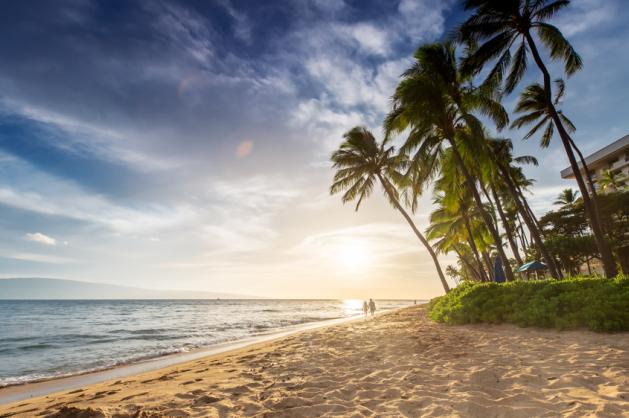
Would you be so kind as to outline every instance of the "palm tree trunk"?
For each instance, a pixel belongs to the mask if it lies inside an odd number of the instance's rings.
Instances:
[[[464,256],[459,250],[455,248],[454,250],[461,261],[474,275],[478,281],[482,282],[486,281],[485,280],[474,267]]]
[[[526,254],[528,250],[529,246],[528,240],[525,232],[523,222],[519,213],[520,212],[516,210],[516,214],[517,222],[519,223],[518,228],[519,231],[518,234],[520,238],[524,254],[525,253]]]
[[[570,140],[572,147],[578,155],[580,162],[584,170],[592,196],[592,206],[594,210],[596,218],[601,222],[601,226],[603,233],[607,233],[609,237],[609,230],[602,221],[601,215],[599,207],[598,196],[591,173],[588,166],[582,153],[574,141],[570,137]]]
[[[494,226],[498,232],[499,230],[499,226],[496,214],[496,207],[493,202],[487,190],[483,184],[483,183],[479,181],[478,185],[479,183],[480,188],[488,202],[488,203],[492,210],[491,210],[490,214],[494,222]]]
[[[465,213],[463,216],[466,229],[468,236],[468,242],[479,268],[483,281],[486,281],[487,277],[480,258],[477,247],[475,243],[468,215]]]
[[[572,139],[565,129],[556,109],[552,101],[552,88],[550,75],[541,57],[534,41],[528,30],[525,35],[526,39],[536,63],[543,75],[546,98],[552,119],[558,131],[582,196],[585,210],[590,222],[590,224],[601,258],[606,277],[611,278],[617,274],[617,270],[609,244],[604,236],[599,217],[594,208],[580,170],[572,150]]]
[[[482,254],[483,259],[489,272],[489,276],[491,281],[495,281],[495,279],[492,265],[491,260],[487,251],[483,251]]]
[[[509,243],[513,254],[516,260],[517,264],[522,266],[523,262],[519,254],[517,244],[515,241],[513,232],[504,212],[498,195],[493,184],[491,184],[490,189],[494,198],[497,210],[503,225]]]
[[[572,147],[577,154],[586,175],[586,179],[589,187],[592,194],[593,201],[596,204],[597,193],[591,173],[583,155],[580,150],[577,146],[575,142],[570,137],[570,142]]]
[[[482,218],[488,229],[496,245],[496,249],[500,257],[501,258],[507,281],[512,281],[515,279],[507,257],[502,246],[502,241],[500,235],[495,227],[491,216],[484,207],[482,200],[475,184],[475,181],[467,169],[454,141],[450,137],[449,139],[455,160],[466,180],[467,186],[475,201]]]
[[[520,218],[519,212],[516,211],[517,220],[518,224],[517,229],[518,229],[518,233],[524,254],[526,254],[528,250],[528,242],[524,229],[523,223],[521,219]]]
[[[541,237],[541,233],[535,224],[526,208],[520,199],[520,195],[511,177],[504,167],[499,166],[499,169],[502,175],[506,185],[514,200],[517,209],[520,213],[529,230],[532,240],[534,241],[549,269],[551,276],[556,279],[560,277],[554,260],[546,248]]]
[[[386,183],[380,174],[377,174],[378,179],[385,190],[388,196],[395,206],[405,219],[417,237],[429,253],[434,263],[441,282],[445,292],[448,293],[450,289],[442,270],[436,254],[430,244],[416,226],[412,219],[406,211],[401,205],[395,196],[388,187]]]

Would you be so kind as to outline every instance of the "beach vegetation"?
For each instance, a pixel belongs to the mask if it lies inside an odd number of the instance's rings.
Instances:
[[[518,281],[507,283],[463,283],[452,290],[449,294],[432,300],[429,305],[429,315],[435,321],[455,325],[479,323],[501,324],[508,323],[524,327],[532,326],[561,329],[588,329],[599,332],[610,332],[629,331],[629,276],[620,275],[613,279],[585,277],[573,277],[560,280]]]

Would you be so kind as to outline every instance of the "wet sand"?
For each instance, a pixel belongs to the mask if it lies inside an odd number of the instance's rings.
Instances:
[[[629,416],[629,333],[598,334],[587,331],[558,332],[551,330],[525,329],[505,325],[451,327],[431,322],[426,315],[424,306],[400,309],[374,318],[305,331],[279,339],[150,372],[0,406],[0,417],[186,417],[260,416],[281,417],[342,416],[463,416],[470,417],[607,416]]]

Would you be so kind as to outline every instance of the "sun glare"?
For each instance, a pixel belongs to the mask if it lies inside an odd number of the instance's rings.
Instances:
[[[345,243],[339,251],[338,255],[343,266],[353,269],[363,269],[369,262],[369,252],[366,246],[363,242],[356,240],[352,240]]]
[[[358,299],[346,299],[344,300],[343,301],[343,311],[344,309],[346,315],[354,315],[358,314],[362,312],[362,307],[363,301]]]

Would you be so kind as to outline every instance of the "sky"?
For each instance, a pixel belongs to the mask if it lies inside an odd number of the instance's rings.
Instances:
[[[412,53],[420,43],[442,40],[465,16],[455,0],[376,0],[192,1],[53,0],[8,2],[0,16],[0,188],[0,277],[53,277],[161,289],[198,290],[293,298],[429,298],[442,293],[431,259],[399,216],[377,191],[358,211],[327,192],[333,173],[328,158],[347,129],[364,124],[381,137],[381,124],[400,74],[410,65]],[[554,20],[584,59],[584,70],[567,80],[567,93],[562,108],[579,129],[573,137],[586,155],[629,132],[627,69],[629,65],[629,12],[622,0],[576,0]],[[542,150],[535,139],[522,141],[523,132],[502,132],[514,140],[516,155],[533,154],[540,160],[540,167],[526,167],[526,174],[537,180],[529,199],[538,214],[550,208],[560,189],[577,186],[558,173],[569,164],[558,141]],[[414,217],[425,228],[431,207],[429,194]],[[531,65],[525,82],[539,81],[539,75]],[[506,109],[513,110],[516,95],[505,98]],[[453,257],[441,256],[444,266],[454,261]],[[560,67],[552,65],[553,76],[560,77]]]

